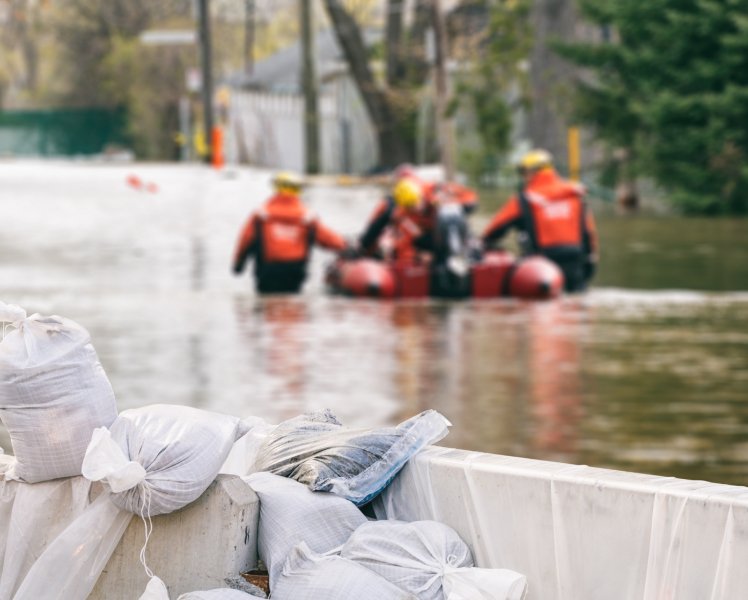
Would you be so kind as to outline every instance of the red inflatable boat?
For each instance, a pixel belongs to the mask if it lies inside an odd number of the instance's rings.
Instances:
[[[506,250],[486,252],[481,261],[467,266],[462,291],[458,294],[443,294],[434,288],[438,286],[432,267],[427,264],[401,264],[365,258],[347,260],[338,258],[327,270],[326,283],[333,292],[357,297],[398,298],[415,298],[433,296],[487,298],[498,297],[513,297],[527,299],[549,299],[559,296],[563,289],[563,273],[553,262],[541,256],[531,256],[518,259]]]

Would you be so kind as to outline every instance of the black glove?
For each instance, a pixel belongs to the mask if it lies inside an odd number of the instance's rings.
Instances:
[[[478,239],[471,239],[468,244],[468,255],[472,261],[477,262],[481,260],[483,256],[485,249],[482,240]]]
[[[346,260],[354,260],[361,257],[362,253],[359,247],[354,245],[347,245],[344,249],[340,251],[338,255],[341,259]]]

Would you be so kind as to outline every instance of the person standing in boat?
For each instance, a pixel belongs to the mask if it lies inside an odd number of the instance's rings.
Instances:
[[[414,166],[409,163],[403,163],[396,168],[393,174],[395,181],[406,178],[416,181],[422,188],[422,195],[426,202],[433,205],[438,204],[454,203],[460,206],[465,214],[473,213],[478,204],[478,195],[475,189],[469,187],[453,181],[427,181],[420,178]]]
[[[483,245],[489,247],[497,242],[511,229],[517,229],[522,232],[523,254],[541,254],[554,262],[563,270],[566,292],[583,292],[595,273],[598,260],[598,237],[594,217],[585,202],[585,188],[580,184],[562,178],[554,169],[552,157],[546,150],[533,150],[525,155],[518,164],[521,181],[519,190],[494,216],[482,234]]]
[[[250,215],[241,231],[233,258],[233,272],[237,275],[243,272],[248,259],[254,255],[254,271],[256,288],[259,293],[298,293],[306,277],[308,260],[313,246],[318,245],[330,250],[343,251],[346,247],[346,241],[337,233],[323,225],[303,203],[300,197],[303,181],[298,175],[288,172],[280,172],[273,179],[274,195],[257,211]]]
[[[366,255],[376,255],[380,252],[379,243],[386,229],[392,234],[393,252],[395,260],[407,262],[414,260],[419,251],[430,251],[432,244],[432,233],[436,223],[437,210],[436,205],[424,199],[422,183],[415,178],[406,176],[397,179],[389,195],[378,204],[366,228],[359,238],[360,251]]]

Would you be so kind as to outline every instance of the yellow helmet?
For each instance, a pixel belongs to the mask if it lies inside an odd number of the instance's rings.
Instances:
[[[298,174],[287,171],[277,172],[272,181],[273,186],[277,190],[287,190],[293,192],[298,192],[303,186],[303,179]]]
[[[422,198],[422,188],[417,182],[412,179],[406,178],[402,178],[394,186],[392,194],[395,203],[399,206],[407,209],[416,207],[420,202]]]
[[[536,149],[525,154],[520,160],[517,166],[521,172],[532,172],[553,166],[553,157],[548,151],[541,149]]]

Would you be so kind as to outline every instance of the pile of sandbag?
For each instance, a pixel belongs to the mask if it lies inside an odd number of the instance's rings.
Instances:
[[[527,587],[525,576],[509,570],[475,568],[470,549],[453,529],[434,521],[405,522],[393,521],[369,521],[353,503],[332,493],[312,491],[294,480],[268,473],[256,473],[244,478],[260,498],[260,515],[258,535],[258,554],[268,570],[272,599],[277,600],[344,600],[352,598],[363,600],[386,598],[396,600],[523,600]]]
[[[233,444],[246,431],[238,418],[182,406],[154,405],[122,412],[110,427],[95,430],[83,462],[83,475],[89,479],[104,482],[106,490],[56,539],[48,546],[29,572],[14,600],[33,600],[42,597],[52,600],[84,600],[88,596],[118,543],[133,514],[140,516],[146,525],[141,560],[150,579],[142,600],[169,600],[166,586],[147,566],[146,551],[151,529],[150,517],[180,509],[198,498],[216,477]]]
[[[49,543],[31,566],[18,548],[11,562],[3,561],[3,571],[14,571],[13,581],[0,575],[0,584],[9,582],[14,600],[83,600],[87,598],[134,514],[146,523],[141,561],[151,580],[142,598],[168,598],[164,584],[147,568],[146,548],[151,528],[150,517],[178,510],[198,498],[214,480],[236,440],[248,430],[238,418],[182,406],[154,405],[117,414],[115,396],[86,330],[73,321],[57,316],[28,315],[20,307],[0,303],[0,416],[10,435],[15,458],[3,477],[29,483],[36,483],[83,474],[89,481],[102,481],[106,490]]]
[[[525,576],[510,570],[476,568],[469,548],[454,530],[437,522],[369,521],[359,508],[373,499],[390,483],[407,461],[424,447],[441,439],[447,434],[449,422],[436,411],[430,409],[394,427],[364,430],[345,428],[330,411],[300,415],[264,432],[264,440],[253,449],[254,470],[261,471],[244,478],[260,498],[260,519],[258,533],[258,555],[267,567],[272,598],[276,600],[358,599],[479,600],[521,600],[526,595],[527,586]]]

